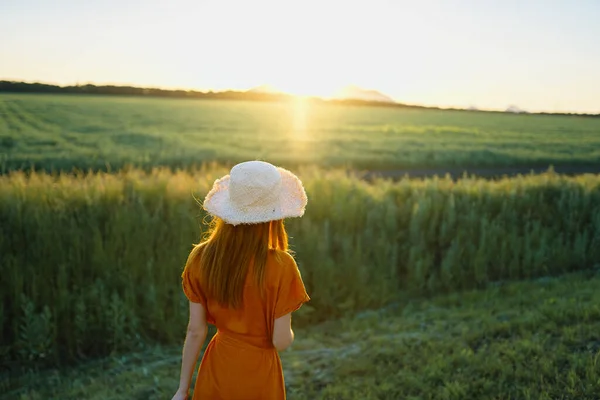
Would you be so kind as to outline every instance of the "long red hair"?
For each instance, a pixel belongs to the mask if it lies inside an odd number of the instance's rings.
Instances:
[[[264,288],[264,274],[268,251],[272,249],[288,251],[288,239],[283,220],[279,220],[255,224],[243,224],[234,226],[226,223],[218,217],[213,217],[205,240],[194,246],[187,260],[186,268],[201,268],[201,283],[206,295],[217,300],[221,305],[230,308],[239,308],[242,303],[245,280],[250,266],[253,262],[255,280],[260,289]]]

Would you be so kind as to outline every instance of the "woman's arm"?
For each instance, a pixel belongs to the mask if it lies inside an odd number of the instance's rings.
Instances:
[[[179,388],[174,398],[180,398],[185,399],[189,390],[194,369],[202,346],[206,338],[208,328],[206,318],[206,312],[202,304],[198,303],[190,302],[190,308],[189,321],[183,351]]]
[[[278,351],[282,351],[286,349],[293,343],[294,339],[294,333],[292,329],[291,318],[291,312],[279,318],[275,319],[274,324],[273,336],[272,341],[274,346]]]

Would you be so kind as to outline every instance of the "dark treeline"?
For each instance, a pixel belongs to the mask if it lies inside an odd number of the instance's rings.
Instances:
[[[246,91],[234,91],[208,92],[160,89],[154,88],[143,88],[127,86],[117,86],[109,85],[99,86],[91,84],[70,86],[61,86],[39,83],[32,83],[8,81],[0,81],[0,92],[17,93],[80,94],[103,95],[123,95],[180,98],[215,99],[230,100],[273,101],[291,100],[294,96],[282,93],[273,93]],[[350,99],[326,100],[314,97],[310,101],[356,105],[394,107],[427,108],[419,106],[411,106],[398,103],[387,103],[372,101]]]
[[[32,83],[9,81],[0,81],[0,93],[32,93],[67,94],[114,95],[147,96],[156,97],[185,98],[228,100],[273,101],[291,100],[294,96],[282,93],[270,93],[247,91],[240,91],[204,92],[189,90],[173,90],[153,88],[143,88],[128,86],[121,86],[107,85],[99,86],[91,84],[80,85],[62,86],[39,83]],[[433,109],[440,110],[443,108],[373,101],[349,99],[325,100],[314,97],[310,101],[362,106]],[[543,112],[531,114],[573,116],[600,117],[600,114],[570,113],[553,113]],[[468,110],[451,108],[446,110],[477,112],[492,112],[496,113],[501,111],[477,110]]]
[[[90,84],[70,86],[61,86],[39,83],[28,83],[22,82],[0,81],[0,92],[27,93],[79,94],[109,95],[155,96],[160,97],[189,98],[224,99],[265,100],[281,100],[291,97],[283,94],[232,91],[214,92],[206,92],[149,88],[143,88],[127,86],[115,86],[111,85],[99,86]]]

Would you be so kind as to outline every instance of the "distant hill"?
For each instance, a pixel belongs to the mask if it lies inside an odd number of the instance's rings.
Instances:
[[[259,93],[278,94],[282,94],[284,93],[270,85],[266,84],[265,84],[250,89],[245,92],[248,93]]]
[[[509,105],[505,111],[505,112],[510,113],[515,113],[517,114],[526,113],[528,112],[524,110],[515,105]]]
[[[355,100],[371,101],[375,102],[392,103],[396,103],[392,98],[375,90],[371,90],[365,89],[352,85],[345,87],[338,92],[334,97],[334,99]]]

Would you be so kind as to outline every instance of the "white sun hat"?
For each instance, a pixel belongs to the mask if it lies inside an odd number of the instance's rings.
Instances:
[[[220,218],[227,223],[234,225],[259,223],[293,217],[303,216],[307,202],[307,197],[301,181],[297,176],[287,170],[262,161],[249,161],[234,165],[229,174],[215,181],[213,187],[204,200],[203,207],[209,214]]]

